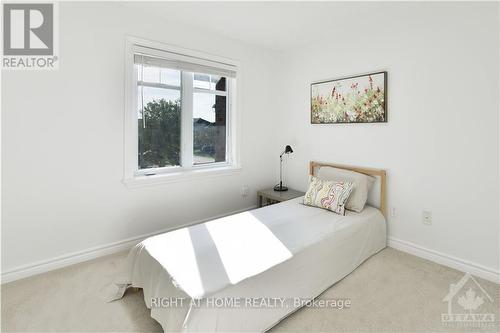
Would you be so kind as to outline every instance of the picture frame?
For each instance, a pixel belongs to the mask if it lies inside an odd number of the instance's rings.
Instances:
[[[347,77],[311,83],[310,90],[310,120],[311,124],[335,124],[358,123],[387,123],[387,71],[381,71]]]

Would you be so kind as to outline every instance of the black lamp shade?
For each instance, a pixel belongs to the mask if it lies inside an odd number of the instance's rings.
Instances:
[[[290,145],[286,145],[285,152],[285,154],[292,153],[293,153],[293,151]]]

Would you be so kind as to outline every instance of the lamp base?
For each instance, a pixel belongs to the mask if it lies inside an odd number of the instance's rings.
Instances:
[[[285,186],[277,185],[274,187],[274,191],[278,191],[281,192],[286,191],[289,189]]]

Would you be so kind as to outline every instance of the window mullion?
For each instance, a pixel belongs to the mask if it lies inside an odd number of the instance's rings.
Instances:
[[[193,91],[197,93],[199,92],[202,93],[208,93],[220,96],[228,96],[228,93],[225,91],[213,90],[201,88],[193,88]]]
[[[193,164],[193,93],[193,74],[188,72],[182,72],[182,108],[181,121],[182,125],[181,130],[181,139],[182,144],[181,155],[182,167],[186,169],[192,168]]]

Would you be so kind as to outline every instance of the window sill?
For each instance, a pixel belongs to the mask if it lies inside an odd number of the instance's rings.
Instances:
[[[172,183],[195,180],[231,175],[240,173],[242,171],[241,167],[227,166],[216,168],[207,168],[159,174],[147,176],[145,174],[123,179],[123,183],[129,188],[136,188]]]

